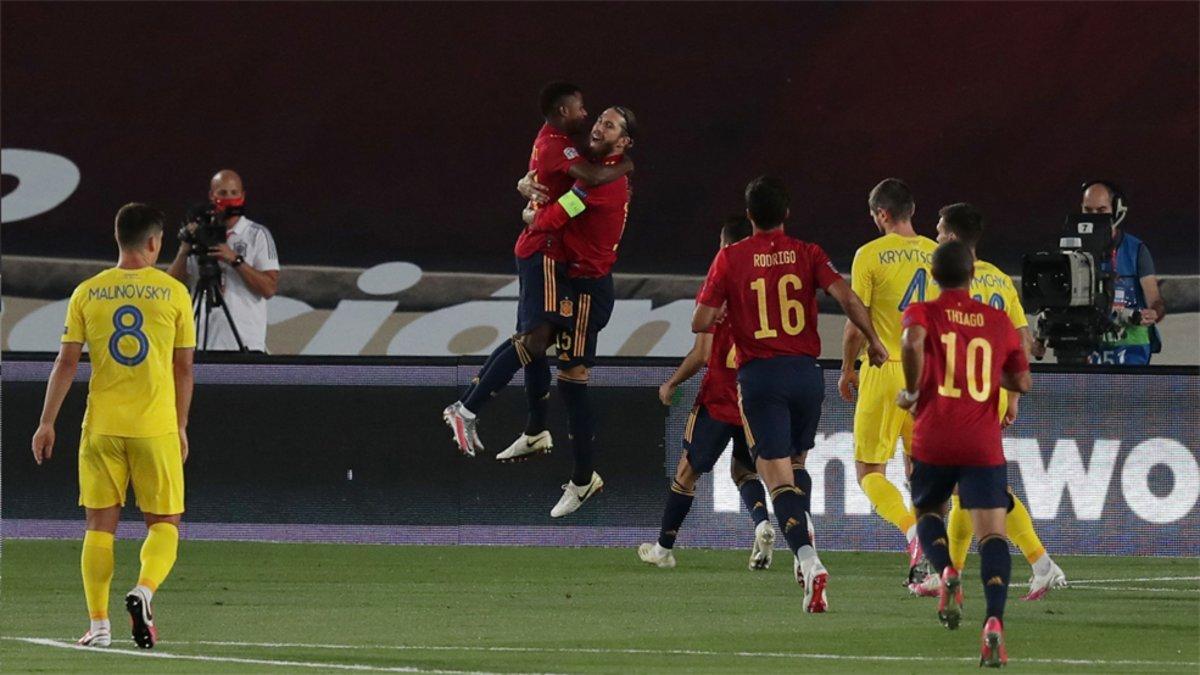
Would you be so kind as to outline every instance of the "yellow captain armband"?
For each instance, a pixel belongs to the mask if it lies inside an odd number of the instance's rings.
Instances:
[[[561,196],[557,201],[560,206],[565,210],[569,217],[574,217],[583,212],[587,208],[582,198],[586,198],[586,193],[575,187],[574,187]]]

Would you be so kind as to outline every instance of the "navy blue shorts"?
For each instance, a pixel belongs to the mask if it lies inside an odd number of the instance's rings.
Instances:
[[[689,464],[699,474],[709,473],[732,440],[733,446],[733,459],[743,465],[748,471],[753,472],[754,467],[742,427],[717,420],[711,417],[704,406],[698,405],[692,410],[685,428],[683,447],[687,454]]]
[[[910,480],[913,506],[923,509],[937,509],[949,499],[956,484],[962,508],[969,509],[1009,508],[1010,502],[1007,481],[1007,464],[989,467],[981,466],[958,466],[936,465],[920,461],[914,458],[912,462],[912,472]]]
[[[569,278],[574,300],[574,306],[569,325],[560,332],[556,345],[558,354],[558,368],[565,370],[581,365],[591,368],[595,364],[597,336],[609,321],[615,307],[615,291],[612,274],[599,278]]]
[[[754,359],[739,367],[737,377],[747,440],[754,457],[762,459],[783,459],[812,449],[824,399],[824,380],[821,367],[814,358],[807,356],[778,356],[768,359]]]
[[[543,324],[549,323],[561,329],[569,326],[573,305],[572,289],[566,274],[566,266],[538,252],[527,258],[516,258],[519,286],[517,333],[526,333]]]

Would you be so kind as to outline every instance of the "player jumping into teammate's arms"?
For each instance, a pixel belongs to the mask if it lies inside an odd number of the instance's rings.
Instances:
[[[669,490],[658,541],[639,545],[638,554],[641,561],[664,568],[675,568],[673,548],[678,532],[692,505],[696,483],[702,475],[710,471],[731,440],[734,446],[731,467],[732,477],[755,524],[755,536],[748,567],[753,570],[769,569],[773,554],[774,530],[768,518],[765,490],[755,471],[743,429],[737,402],[735,350],[728,322],[720,322],[705,332],[696,333],[694,346],[675,372],[659,389],[659,396],[664,405],[670,406],[677,387],[708,365],[684,432],[684,452]],[[751,235],[751,225],[744,216],[727,219],[721,231],[721,249]]]
[[[140,552],[141,568],[137,584],[125,597],[136,645],[151,649],[158,639],[150,602],[176,562],[180,521],[184,508],[183,464],[189,454],[186,430],[193,385],[194,320],[188,290],[182,283],[154,267],[162,248],[164,214],[144,204],[128,204],[117,212],[115,232],[119,250],[118,265],[81,283],[70,297],[60,351],[49,378],[41,420],[31,444],[38,465],[51,458],[55,440],[55,421],[73,380],[85,343],[90,353],[91,375],[78,456],[81,505],[87,510],[80,568],[91,626],[77,644],[100,648],[111,644],[111,627],[108,615],[109,593],[114,567],[114,536],[130,481],[149,531]]]
[[[911,485],[919,538],[926,556],[940,575],[938,614],[946,628],[956,629],[961,619],[962,592],[958,569],[951,562],[946,525],[940,513],[957,485],[961,506],[969,512],[980,541],[981,574],[986,604],[980,666],[1000,667],[1007,661],[1003,630],[1003,617],[1012,563],[1005,532],[1006,510],[1010,502],[999,415],[1000,388],[1026,393],[1032,385],[1024,344],[1005,313],[969,297],[975,257],[964,242],[950,241],[935,249],[931,271],[942,292],[938,300],[908,306],[903,317],[902,360],[905,385],[897,397],[898,408],[914,411]]]
[[[958,203],[941,208],[937,228],[939,244],[957,240],[967,245],[975,257],[974,270],[970,291],[973,299],[1005,312],[1017,330],[1027,354],[1032,343],[1028,322],[1017,291],[1010,277],[990,263],[977,259],[977,247],[984,230],[983,215],[970,204]],[[1032,520],[1025,506],[1010,488],[1006,527],[1009,538],[1020,548],[1033,570],[1027,600],[1040,600],[1052,589],[1065,587],[1068,583],[1062,570],[1050,557],[1037,534]],[[961,508],[959,495],[954,494],[947,522],[951,563],[958,571],[963,569],[973,532],[970,516]],[[998,402],[1002,429],[1011,426],[1017,418],[1020,393],[1006,390]],[[922,582],[909,587],[917,595],[936,595],[939,584],[938,576],[931,574]]]
[[[817,359],[820,353],[815,291],[819,287],[835,298],[869,340],[868,355],[873,366],[887,362],[888,352],[871,323],[867,309],[834,268],[821,247],[787,236],[782,225],[790,214],[788,192],[779,179],[765,176],[753,180],[746,188],[747,215],[754,227],[753,236],[718,252],[701,289],[691,325],[694,332],[704,332],[716,323],[724,308],[736,348],[739,394],[744,430],[759,472],[770,490],[779,526],[795,556],[794,575],[803,586],[806,612],[826,611],[828,574],[811,543],[807,523],[812,478],[803,469],[793,472],[793,455],[798,453],[800,460],[813,446],[824,394],[824,382]]]
[[[492,351],[473,382],[460,399],[443,410],[443,419],[452,431],[457,448],[469,457],[484,449],[478,433],[478,415],[493,396],[509,382],[518,370],[524,368],[529,414],[526,428],[517,440],[495,458],[500,461],[519,461],[551,450],[553,442],[545,423],[550,385],[550,371],[546,353],[560,331],[569,324],[573,300],[566,270],[567,259],[561,232],[525,227],[514,245],[519,282],[517,333]],[[632,161],[624,157],[613,163],[587,163],[570,137],[585,130],[587,115],[580,87],[564,82],[552,82],[542,89],[538,100],[545,121],[534,142],[527,179],[534,177],[541,191],[530,192],[531,206],[561,198],[574,184],[589,188],[620,179],[633,169]]]
[[[854,367],[866,340],[852,322],[847,321],[843,338],[843,363],[838,385],[841,397],[848,402],[855,400],[854,388],[858,389],[853,428],[857,477],[860,485],[879,515],[898,529],[907,541],[909,564],[908,584],[919,581],[916,572],[920,558],[914,515],[905,504],[901,492],[885,477],[886,464],[894,456],[897,439],[902,439],[906,456],[911,448],[912,418],[894,405],[895,392],[903,387],[903,375],[899,359],[901,314],[908,305],[936,297],[937,290],[928,280],[931,255],[937,244],[932,239],[916,234],[912,224],[915,202],[910,188],[899,179],[889,178],[876,185],[869,194],[868,203],[871,217],[882,236],[860,247],[855,255],[851,271],[852,287],[868,308],[870,317],[891,357],[881,368],[863,367],[858,373]]]
[[[573,301],[569,326],[558,334],[558,389],[566,404],[574,463],[572,478],[563,486],[563,493],[550,515],[556,518],[568,515],[603,488],[603,481],[593,467],[594,415],[589,399],[587,384],[595,360],[597,335],[608,323],[615,305],[615,291],[611,271],[627,221],[631,191],[628,176],[592,188],[579,180],[555,202],[543,208],[526,208],[523,217],[531,231],[541,233],[562,232],[562,242],[567,262],[567,279]],[[637,134],[637,122],[632,110],[614,105],[598,117],[591,130],[588,151],[592,164],[609,167],[621,165]]]

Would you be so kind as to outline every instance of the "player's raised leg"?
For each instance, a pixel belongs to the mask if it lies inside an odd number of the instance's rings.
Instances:
[[[528,408],[527,423],[524,431],[510,446],[496,456],[496,461],[507,462],[515,462],[524,461],[536,455],[550,453],[553,447],[553,440],[546,423],[550,393],[551,377],[549,359],[544,355],[539,357],[535,356],[532,362],[524,367],[525,387]]]

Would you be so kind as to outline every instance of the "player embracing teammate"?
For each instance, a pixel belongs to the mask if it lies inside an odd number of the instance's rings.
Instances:
[[[817,358],[820,353],[815,292],[819,286],[834,298],[867,339],[870,363],[883,364],[889,356],[871,323],[866,307],[834,268],[826,253],[819,246],[786,235],[783,225],[790,214],[790,197],[780,179],[763,175],[746,187],[747,215],[753,226],[753,236],[718,251],[701,289],[692,322],[693,332],[708,331],[723,314],[732,334],[736,351],[738,392],[744,431],[759,474],[769,488],[779,526],[795,557],[793,574],[804,589],[805,611],[824,612],[827,607],[826,587],[829,575],[813,548],[807,524],[812,479],[802,467],[793,472],[793,457],[800,459],[813,447],[824,395],[824,379]]]

